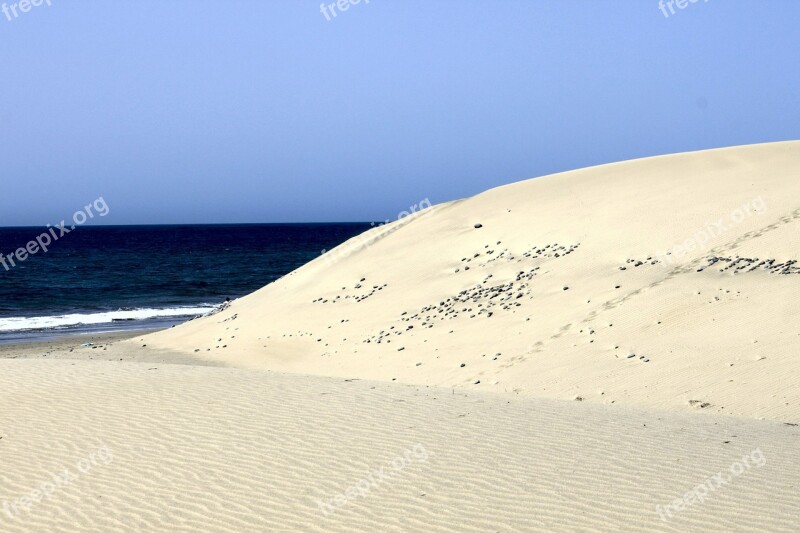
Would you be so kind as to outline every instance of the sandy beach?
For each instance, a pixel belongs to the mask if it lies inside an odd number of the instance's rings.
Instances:
[[[16,467],[4,470],[0,499],[3,531],[166,531],[551,531],[556,530],[723,531],[791,531],[797,521],[799,467],[795,458],[800,428],[780,423],[692,413],[663,412],[470,391],[204,366],[1,359],[3,412],[0,416],[2,460]],[[696,491],[693,503],[667,511],[665,506]]]
[[[800,68],[799,2],[656,0],[651,2],[355,0],[217,3],[0,0],[0,40],[8,95],[0,105],[0,533],[690,533],[800,533]]]
[[[217,313],[165,331],[76,337],[0,347],[0,462],[7,466],[0,475],[0,530],[18,531],[794,531],[800,518],[800,357],[800,231],[800,141],[688,153],[606,165],[510,184],[467,199],[436,205],[355,238]]]
[[[143,344],[138,351],[127,346],[121,350],[119,343],[140,339],[142,334],[155,333],[154,331],[132,331],[86,335],[68,335],[40,341],[11,344],[0,344],[0,359],[27,359],[87,361],[139,362],[154,363],[198,365],[198,359],[172,350],[146,350]],[[225,366],[222,362],[202,361],[202,366]]]

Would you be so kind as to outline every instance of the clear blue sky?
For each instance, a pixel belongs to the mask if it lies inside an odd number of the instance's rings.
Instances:
[[[89,2],[53,0],[11,19],[0,13],[0,183],[0,225],[41,225],[61,220],[102,194],[112,211],[103,223],[266,222],[384,220],[427,197],[434,203],[469,196],[500,184],[596,164],[665,153],[800,138],[800,1],[700,0],[666,18],[655,0],[373,0],[353,6],[329,22],[320,11],[320,0],[184,0]]]

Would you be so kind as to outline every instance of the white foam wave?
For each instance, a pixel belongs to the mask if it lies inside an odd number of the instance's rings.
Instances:
[[[191,317],[205,314],[215,309],[215,306],[205,306],[201,307],[181,307],[161,309],[145,309],[123,310],[84,314],[72,314],[35,317],[12,317],[0,318],[0,332],[30,331],[37,330],[59,329],[90,325],[110,324],[116,322],[136,321],[151,319],[176,317]]]

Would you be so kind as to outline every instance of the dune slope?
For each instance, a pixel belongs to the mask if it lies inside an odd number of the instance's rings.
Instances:
[[[238,367],[518,393],[542,397],[712,412],[789,421],[800,419],[800,275],[800,142],[782,142],[650,158],[557,174],[500,187],[468,199],[438,205],[353,239],[217,314],[129,343],[128,349],[166,349]]]

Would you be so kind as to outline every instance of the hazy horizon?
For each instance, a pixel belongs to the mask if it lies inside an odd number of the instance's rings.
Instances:
[[[108,225],[331,222],[387,220],[426,198],[435,203],[468,197],[499,185],[588,166],[664,154],[800,138],[799,71],[791,67],[797,51],[796,24],[800,10],[798,3],[698,2],[672,14],[662,12],[658,2],[461,2],[457,5],[416,1],[399,4],[376,0],[357,4],[333,17],[316,2],[214,4],[189,1],[81,6],[55,0],[21,12],[18,7],[0,14],[0,43],[7,52],[3,74],[9,91],[0,110],[0,153],[4,193],[0,202],[0,227],[40,226],[58,221],[102,195],[112,210],[101,222]]]

